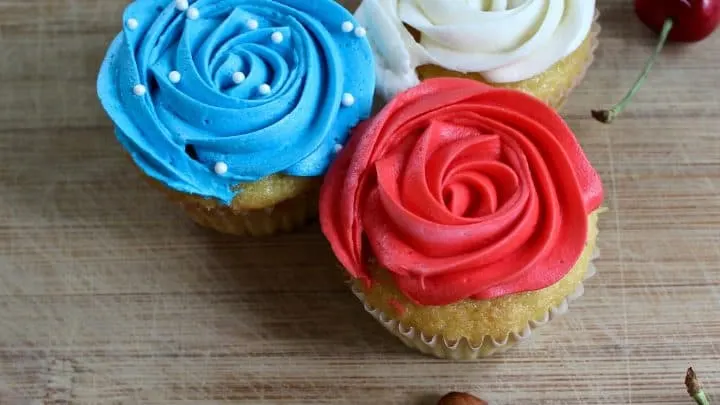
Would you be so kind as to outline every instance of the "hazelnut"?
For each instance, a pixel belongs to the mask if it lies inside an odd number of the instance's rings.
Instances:
[[[439,400],[437,405],[488,405],[487,402],[472,395],[467,393],[455,392],[450,392],[444,396]]]

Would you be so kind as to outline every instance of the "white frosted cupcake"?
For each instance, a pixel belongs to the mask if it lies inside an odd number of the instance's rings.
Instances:
[[[600,27],[595,23],[596,11],[595,0],[499,0],[477,1],[439,0],[364,0],[354,15],[367,29],[367,34],[375,55],[378,92],[387,99],[391,99],[399,92],[409,89],[423,80],[434,77],[466,77],[496,86],[520,90],[533,95],[555,107],[561,106],[571,91],[583,78],[593,59]]]

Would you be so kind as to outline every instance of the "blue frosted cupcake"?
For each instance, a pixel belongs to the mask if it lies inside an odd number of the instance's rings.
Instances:
[[[136,0],[124,10],[123,31],[112,41],[96,82],[99,99],[115,126],[116,136],[145,176],[183,206],[196,222],[223,232],[239,234],[264,235],[300,226],[317,212],[317,192],[322,175],[347,140],[351,129],[370,114],[375,83],[373,56],[364,31],[347,10],[332,0]]]

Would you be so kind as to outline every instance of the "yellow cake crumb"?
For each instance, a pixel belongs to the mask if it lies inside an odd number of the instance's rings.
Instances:
[[[556,109],[562,107],[569,93],[584,74],[593,57],[593,53],[596,42],[596,32],[592,31],[579,48],[544,72],[530,79],[512,83],[488,83],[480,73],[463,73],[446,69],[436,65],[424,65],[417,68],[417,73],[421,80],[437,77],[449,77],[468,78],[490,84],[497,87],[519,90],[530,94],[544,101]]]
[[[195,195],[185,194],[168,188],[156,181],[148,177],[149,181],[154,185],[161,188],[170,195],[171,199],[184,203],[191,203],[200,205],[207,209],[222,208],[228,208],[235,211],[244,211],[268,208],[306,193],[318,192],[322,179],[318,177],[299,177],[275,174],[251,183],[240,183],[235,186],[236,193],[229,207],[217,200]]]
[[[583,281],[591,260],[598,232],[597,225],[598,215],[602,210],[598,210],[589,216],[588,236],[586,246],[579,260],[566,276],[558,282],[541,290],[510,295],[489,300],[464,300],[453,304],[441,306],[424,306],[413,303],[398,290],[388,271],[383,269],[375,270],[373,276],[374,283],[369,289],[359,280],[354,281],[355,287],[365,293],[365,302],[408,327],[413,327],[427,336],[439,335],[450,341],[456,341],[463,337],[469,340],[471,344],[478,346],[488,337],[500,342],[513,332],[520,332],[525,329],[530,321],[542,319],[549,310],[558,306],[570,295],[574,292]]]
[[[301,177],[289,176],[277,174],[264,178],[252,183],[239,184],[236,188],[238,192],[234,198],[231,207],[234,209],[258,209],[273,206],[283,201],[288,200],[310,191],[310,190],[319,188],[320,183],[320,179],[316,177]]]
[[[309,220],[317,216],[319,190],[321,183],[321,177],[297,177],[276,174],[252,183],[238,184],[235,188],[237,192],[230,205],[226,205],[217,200],[196,195],[186,194],[170,189],[148,176],[144,176],[152,185],[162,190],[170,200],[180,204],[193,221],[203,226],[215,229],[224,233],[240,235],[265,236],[282,231],[288,232],[304,224]]]

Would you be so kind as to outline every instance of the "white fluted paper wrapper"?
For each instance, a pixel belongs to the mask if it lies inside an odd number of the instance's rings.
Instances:
[[[364,293],[354,285],[351,286],[353,293],[365,305],[365,310],[377,320],[390,332],[401,340],[404,344],[425,354],[441,358],[453,360],[473,360],[504,352],[518,343],[528,339],[532,336],[534,330],[548,323],[552,320],[568,312],[569,304],[584,295],[584,286],[581,282],[574,292],[568,296],[556,307],[552,308],[540,319],[530,321],[523,331],[509,333],[501,342],[489,336],[485,337],[479,346],[474,346],[465,338],[452,342],[439,335],[427,336],[413,327],[406,326],[380,310],[373,307],[366,302]],[[599,257],[599,250],[595,248],[585,275],[584,282],[596,274],[596,270],[593,261]]]

